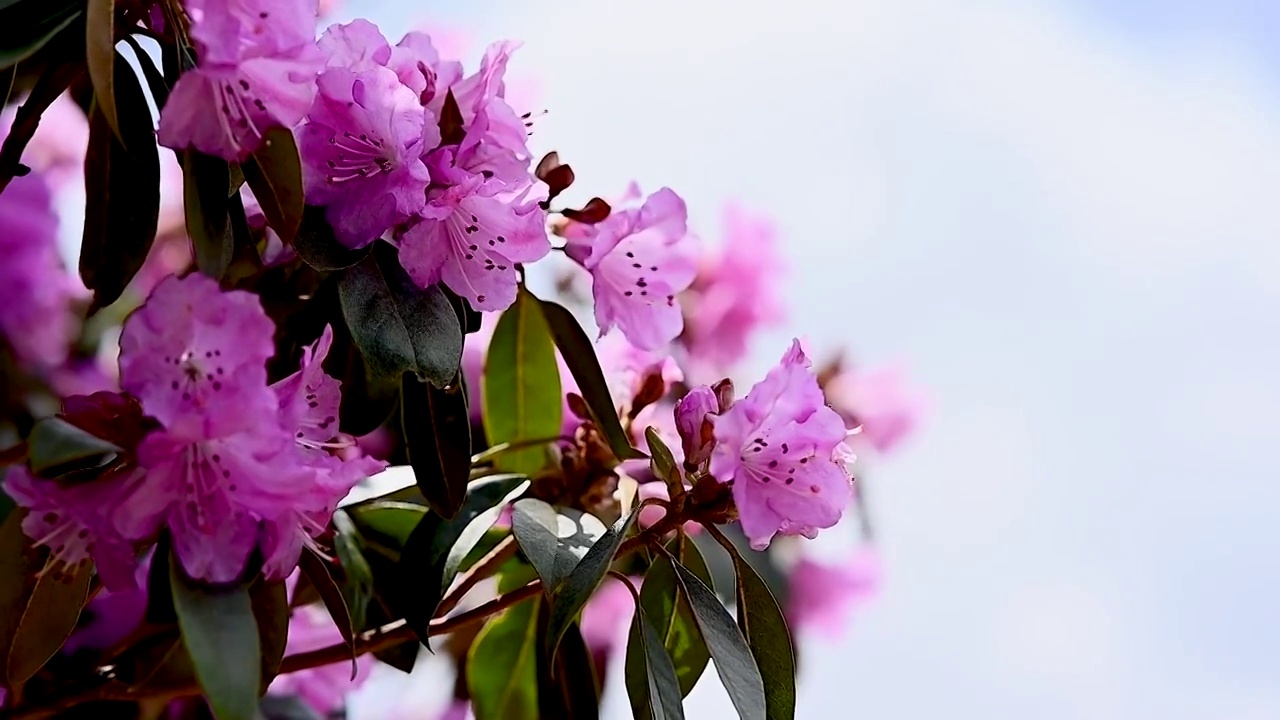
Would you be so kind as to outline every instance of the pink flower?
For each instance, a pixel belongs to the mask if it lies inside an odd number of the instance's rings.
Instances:
[[[852,484],[844,464],[846,428],[840,416],[827,406],[807,359],[797,339],[778,365],[741,400],[712,420],[716,445],[708,469],[720,481],[730,483],[743,530],[755,550],[766,549],[775,533],[815,537],[819,529],[834,526],[851,500]]]
[[[515,192],[499,180],[474,174],[449,187],[431,191],[420,219],[400,236],[400,261],[410,276],[423,288],[441,281],[457,294],[468,299],[476,309],[484,311],[504,310],[514,302],[517,289],[516,264],[536,261],[551,251],[545,228],[545,214],[538,205],[541,196],[534,193],[533,184]],[[455,149],[449,148],[436,155],[432,164],[433,176],[455,156]]]
[[[759,326],[779,322],[784,315],[776,284],[783,264],[778,256],[775,229],[767,219],[752,216],[740,208],[732,205],[725,209],[725,235],[723,243],[716,254],[703,263],[689,293],[681,298],[686,305],[684,334],[681,339],[687,348],[692,361],[716,374],[745,357],[749,337]]]
[[[306,192],[311,203],[327,206],[327,216],[339,241],[350,247],[360,247],[379,237],[394,224],[406,219],[423,208],[429,173],[420,156],[440,141],[436,120],[425,113],[414,94],[386,67],[372,66],[358,72],[343,68],[329,68],[320,75],[318,94],[300,134],[300,151],[304,160]]]
[[[326,717],[344,707],[346,694],[357,688],[368,679],[374,663],[371,655],[364,655],[356,659],[356,674],[353,680],[350,659],[331,664],[277,676],[270,685],[269,692],[275,695],[295,695],[319,715]],[[289,625],[286,653],[292,654],[316,650],[342,641],[341,634],[326,610],[318,605],[304,605],[294,608]]]
[[[727,408],[721,406],[714,390],[706,385],[695,387],[676,403],[674,410],[674,416],[681,443],[685,462],[693,466],[699,466],[710,458],[714,442],[712,418]]]
[[[860,435],[877,451],[883,453],[889,452],[914,431],[924,410],[924,400],[906,385],[904,371],[899,367],[884,367],[867,370],[859,368],[844,370],[827,383],[825,392],[832,405],[846,420],[850,427],[861,428]]]
[[[33,368],[48,369],[58,365],[66,358],[73,330],[70,302],[80,293],[78,281],[67,272],[57,248],[58,219],[53,207],[50,189],[43,176],[34,173],[14,179],[0,197],[0,287],[4,288],[4,302],[0,304],[0,333],[22,365]]]
[[[622,581],[612,576],[608,576],[588,601],[582,612],[580,628],[585,643],[594,656],[605,656],[624,645],[627,631],[634,609],[634,600],[630,591]],[[633,577],[632,581],[639,590],[640,579]]]
[[[790,571],[787,616],[793,627],[806,630],[812,629],[828,635],[837,635],[841,633],[852,610],[865,604],[879,592],[882,572],[879,557],[871,547],[858,549],[843,562],[838,564],[826,564],[803,557]]]
[[[317,0],[189,0],[185,4],[192,21],[191,32],[198,52],[199,66],[183,74],[171,92],[160,119],[159,143],[178,150],[190,147],[232,161],[243,160],[260,145],[265,131],[273,127],[293,128],[304,116],[315,93],[315,76],[324,61],[314,42]]]
[[[147,589],[147,576],[150,562],[138,563],[134,576],[135,586],[127,589],[101,591],[82,611],[78,626],[61,649],[64,654],[73,654],[80,650],[104,650],[127,638],[143,621],[148,598]]]
[[[683,381],[684,376],[674,358],[668,354],[662,354],[637,348],[620,335],[614,334],[600,338],[596,345],[598,358],[616,404],[628,407],[639,394],[653,395],[644,399],[650,404],[663,397],[674,383]]]
[[[675,296],[690,286],[696,271],[693,256],[694,241],[687,231],[685,202],[667,187],[648,197],[641,209],[615,210],[604,222],[591,226],[572,226],[566,253],[592,274],[596,320],[602,336],[616,325],[633,345],[644,350],[656,350],[680,334],[684,323]]]
[[[349,23],[330,26],[319,40],[319,47],[328,56],[328,65],[360,71],[376,66],[387,67],[394,71],[402,83],[410,88],[423,106],[443,98],[443,90],[462,79],[461,63],[442,61],[430,36],[421,32],[410,32],[394,47],[390,45],[375,24],[363,19],[357,19]],[[431,115],[435,116],[440,107],[439,101],[432,105]]]

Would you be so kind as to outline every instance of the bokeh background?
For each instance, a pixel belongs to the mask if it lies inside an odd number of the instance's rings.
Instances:
[[[886,566],[885,587],[842,636],[805,638],[799,718],[1133,718],[1241,720],[1280,718],[1280,562],[1280,486],[1275,459],[1280,443],[1280,281],[1280,5],[1266,0],[839,0],[483,1],[345,0],[336,17],[371,16],[394,38],[410,28],[450,29],[475,59],[489,39],[524,39],[511,68],[549,113],[537,121],[534,150],[559,150],[578,172],[577,198],[614,195],[634,178],[650,189],[668,184],[687,197],[695,226],[714,239],[723,202],[732,198],[777,218],[789,263],[782,281],[794,329],[821,352],[849,346],[855,359],[876,363],[900,360],[931,399],[927,422],[911,443],[867,478]],[[710,673],[690,700],[691,718],[727,718],[731,711]],[[787,338],[779,331],[760,338],[748,377],[774,363]],[[609,705],[624,718],[627,703],[615,681]]]

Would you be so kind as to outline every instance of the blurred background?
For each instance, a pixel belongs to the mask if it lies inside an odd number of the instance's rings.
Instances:
[[[909,444],[866,478],[886,567],[883,591],[840,636],[808,637],[802,656],[800,718],[1209,718],[1227,720],[1280,717],[1280,626],[1274,610],[1280,582],[1280,491],[1274,459],[1280,444],[1280,281],[1280,5],[1260,0],[1157,2],[1153,0],[789,0],[436,2],[345,0],[335,17],[371,17],[394,39],[409,29],[449,30],[472,62],[493,38],[524,39],[509,76],[548,113],[535,124],[534,154],[556,149],[578,174],[571,200],[616,196],[632,178],[649,190],[668,184],[687,198],[696,228],[718,238],[721,206],[730,198],[775,217],[783,238],[789,322],[760,340],[744,377],[755,377],[776,360],[791,332],[805,336],[821,356],[845,346],[869,364],[900,361],[931,400],[925,424]],[[704,679],[690,703],[690,718],[729,717],[718,683]],[[615,681],[609,705],[626,718],[626,699]]]

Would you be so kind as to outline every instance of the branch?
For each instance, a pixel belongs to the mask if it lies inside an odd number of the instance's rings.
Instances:
[[[453,589],[444,596],[439,603],[435,612],[439,614],[445,614],[454,609],[467,592],[483,579],[492,575],[506,560],[514,555],[516,551],[514,535],[508,535],[464,574],[458,580]]]

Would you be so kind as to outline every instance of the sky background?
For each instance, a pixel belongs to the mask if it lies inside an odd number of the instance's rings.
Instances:
[[[579,193],[613,196],[634,178],[650,190],[668,184],[686,197],[699,233],[715,240],[722,203],[733,198],[777,218],[789,264],[783,284],[792,315],[785,331],[806,336],[820,353],[846,347],[865,363],[902,360],[932,401],[923,432],[869,477],[888,575],[884,595],[839,638],[807,638],[799,718],[1132,718],[1246,720],[1280,717],[1280,562],[1280,491],[1274,457],[1280,442],[1280,337],[1276,311],[1280,297],[1280,6],[1267,2],[851,0],[656,0],[622,3],[581,0],[433,3],[349,0],[341,15],[373,17],[392,38],[423,24],[463,29],[477,54],[485,41],[508,37],[526,40],[510,71],[549,113],[536,125],[535,151],[557,149],[577,172]],[[721,689],[708,674],[690,701],[690,718],[728,717]],[[746,379],[776,361],[788,337],[780,331],[761,336]],[[626,717],[626,698],[612,694],[614,717]]]

